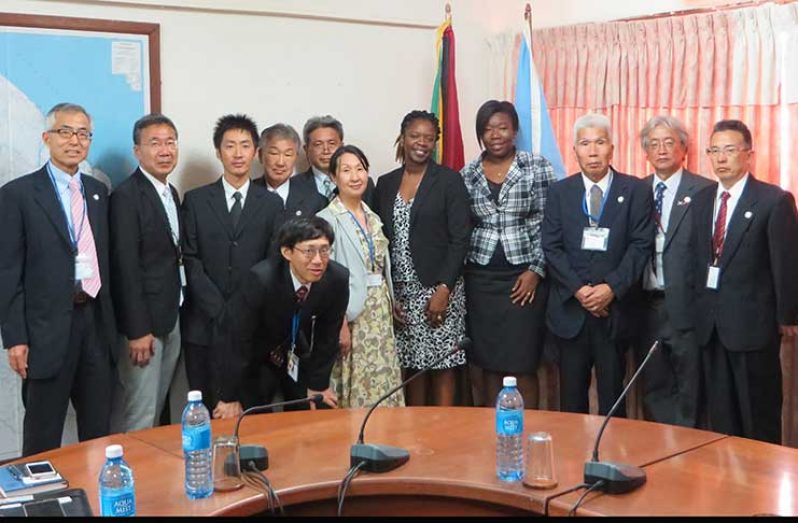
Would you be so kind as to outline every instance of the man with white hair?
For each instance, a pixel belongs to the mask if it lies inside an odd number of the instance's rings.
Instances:
[[[560,349],[560,407],[563,411],[587,413],[589,409],[588,394],[592,370],[595,365],[600,414],[606,414],[622,391],[624,372],[624,353],[632,337],[632,316],[637,302],[634,298],[645,266],[651,256],[654,236],[651,192],[641,180],[615,171],[610,165],[614,150],[610,122],[604,115],[588,114],[577,119],[574,129],[574,149],[581,171],[550,186],[542,231],[542,242],[551,281],[547,312],[547,325],[556,338]],[[623,407],[617,415],[625,416]]]
[[[42,139],[50,154],[50,160],[37,171],[9,182],[0,189],[0,326],[11,368],[23,379],[22,391],[25,414],[23,425],[23,455],[29,455],[60,447],[67,407],[71,399],[77,415],[78,435],[81,441],[108,435],[111,409],[113,354],[112,348],[116,333],[110,294],[108,208],[108,191],[102,183],[80,172],[79,164],[87,157],[92,138],[91,118],[82,106],[62,102],[48,111]]]
[[[655,116],[647,122],[640,133],[641,145],[655,172],[644,179],[654,196],[655,248],[643,274],[643,301],[640,313],[639,336],[635,343],[638,362],[642,360],[651,344],[658,339],[663,345],[652,357],[642,376],[644,415],[646,419],[664,423],[696,427],[702,414],[699,410],[701,353],[694,331],[693,285],[695,281],[690,244],[693,218],[692,203],[698,191],[712,184],[710,180],[689,172],[683,166],[688,146],[687,131],[679,120],[670,116]]]

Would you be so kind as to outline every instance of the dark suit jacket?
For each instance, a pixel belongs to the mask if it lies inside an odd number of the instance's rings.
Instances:
[[[696,332],[699,344],[708,344],[713,329],[717,329],[721,343],[731,351],[750,351],[761,350],[778,338],[778,325],[798,325],[798,220],[793,196],[776,186],[759,181],[750,175],[740,198],[730,219],[719,264],[720,268],[719,288],[715,291],[706,287],[708,269],[713,257],[711,242],[713,230],[713,215],[717,183],[703,190],[695,198],[694,256],[696,275]]]
[[[635,292],[639,287],[643,270],[652,253],[654,236],[653,199],[650,187],[636,178],[615,171],[599,226],[611,229],[606,252],[583,250],[581,246],[584,228],[589,226],[589,221],[583,210],[585,191],[581,173],[572,175],[550,186],[542,229],[542,244],[551,281],[547,310],[547,324],[553,333],[564,339],[571,339],[577,336],[583,327],[587,312],[573,295],[584,285],[605,283],[610,286],[615,296],[609,311],[610,334],[615,340],[630,337]]]
[[[707,179],[684,169],[671,211],[663,252],[663,271],[666,284],[665,293],[665,304],[671,324],[676,328],[683,330],[689,329],[693,326],[695,318],[694,297],[695,278],[693,254],[690,247],[693,224],[693,203],[698,192],[713,183]],[[654,175],[650,175],[643,180],[648,187],[652,187]]]
[[[288,182],[289,186],[288,198],[284,205],[281,198],[280,202],[284,209],[283,219],[286,220],[298,217],[310,217],[326,207],[328,203],[326,199],[318,192],[314,181],[298,174],[291,177]],[[253,183],[265,188],[266,186],[265,179],[261,177],[253,180]]]
[[[232,322],[238,339],[236,357],[231,359],[225,372],[227,376],[221,392],[222,401],[240,400],[240,383],[248,365],[267,362],[269,353],[276,347],[286,351],[290,348],[292,318],[297,309],[295,292],[288,262],[281,255],[259,262],[249,271],[234,298]],[[297,354],[301,357],[299,368],[299,383],[313,390],[328,389],[330,373],[338,352],[339,333],[348,303],[349,291],[349,270],[330,259],[327,270],[319,282],[313,283],[305,300],[300,309],[300,331],[297,342]]]
[[[374,210],[375,198],[375,185],[370,176],[367,181],[367,186],[362,198],[363,202],[373,210]],[[312,186],[324,199],[324,196],[320,194],[316,188],[316,184],[314,174],[312,168],[302,173],[299,173],[295,176],[304,182],[312,184]],[[333,199],[331,198],[326,201],[322,209]],[[334,193],[337,194],[337,188]]]
[[[182,243],[188,283],[182,315],[181,338],[189,343],[208,346],[214,338],[214,328],[221,325],[222,314],[228,301],[238,287],[242,278],[253,265],[267,257],[282,210],[282,201],[277,195],[269,193],[262,185],[250,184],[238,225],[234,230],[228,209],[221,177],[217,182],[189,191],[184,197],[183,218],[185,232]]]
[[[34,379],[50,378],[59,374],[69,342],[73,306],[75,262],[65,216],[45,167],[10,182],[0,189],[0,297],[0,328],[5,348],[21,344],[29,344],[28,377]],[[112,348],[116,335],[110,291],[112,285],[109,267],[108,195],[106,187],[100,182],[86,175],[81,175],[85,191],[88,216],[95,242],[101,281],[101,288],[97,297],[100,316],[97,320],[111,359],[116,358]]]
[[[413,201],[410,218],[410,246],[413,263],[422,284],[428,287],[444,282],[451,290],[462,270],[464,261],[468,251],[472,225],[470,215],[470,196],[460,174],[443,166],[430,162]],[[399,191],[404,169],[401,167],[378,178],[375,197],[376,211],[382,220],[386,237],[393,243],[394,238],[393,215],[394,202]]]
[[[166,335],[174,328],[178,315],[180,293],[179,260],[179,248],[175,246],[170,231],[168,218],[160,197],[152,184],[138,168],[112,192],[110,204],[111,252],[114,298],[119,330],[129,339],[139,338],[149,333],[158,336]],[[180,222],[180,204],[176,190],[170,185]]]

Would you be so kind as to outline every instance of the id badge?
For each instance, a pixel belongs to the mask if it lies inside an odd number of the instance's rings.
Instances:
[[[710,289],[717,290],[719,286],[720,269],[719,267],[710,265],[708,268],[706,287]]]
[[[186,287],[187,285],[187,280],[186,276],[185,267],[182,263],[179,266],[179,274],[181,287]]]
[[[367,287],[378,287],[382,285],[383,279],[382,274],[378,273],[369,273],[367,279]]]
[[[583,231],[582,246],[583,250],[597,251],[606,252],[608,247],[608,241],[610,232],[610,228],[603,228],[585,227]]]
[[[89,255],[84,253],[81,253],[75,256],[75,280],[80,281],[92,278],[93,276],[93,269],[91,265],[91,259]]]
[[[287,361],[287,365],[286,369],[289,376],[295,383],[298,382],[298,376],[299,358],[292,350],[288,355]]]

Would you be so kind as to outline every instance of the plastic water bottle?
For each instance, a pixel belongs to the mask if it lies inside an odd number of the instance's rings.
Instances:
[[[185,487],[186,495],[191,499],[205,498],[211,495],[213,491],[211,451],[211,420],[209,412],[202,401],[202,392],[197,390],[188,392],[188,403],[184,409],[182,416],[182,444],[184,453],[185,469]]]
[[[106,460],[99,477],[99,489],[101,516],[108,517],[118,517],[135,516],[136,512],[134,481],[132,471],[128,464],[123,460],[123,447],[119,445],[111,445],[106,447]]]
[[[524,475],[524,449],[523,444],[524,422],[524,403],[521,395],[517,388],[516,378],[509,376],[503,379],[503,389],[499,392],[496,402],[496,433],[497,437],[496,450],[496,467],[498,479],[505,481],[514,481],[521,480]]]

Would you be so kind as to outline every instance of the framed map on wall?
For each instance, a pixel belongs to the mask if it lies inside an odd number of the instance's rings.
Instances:
[[[51,107],[60,102],[72,102],[84,106],[92,117],[94,135],[89,156],[81,167],[82,172],[114,185],[130,173],[137,165],[132,152],[131,130],[135,120],[152,111],[160,111],[160,93],[159,24],[0,13],[0,121],[5,122],[0,128],[0,186],[12,178],[38,169],[48,157],[40,137],[44,126],[44,116]]]
[[[45,127],[45,113],[60,101],[81,104],[91,114],[94,134],[88,159],[80,165],[81,171],[100,179],[110,187],[124,179],[137,164],[132,152],[132,126],[141,115],[160,110],[160,81],[159,24],[0,13],[0,186],[13,179],[38,169],[49,157],[40,137]],[[0,394],[4,399],[0,404],[0,461],[21,455],[23,409],[20,392],[21,380],[9,367],[5,351],[0,351]],[[64,443],[76,442],[74,412],[70,408],[64,433]]]

